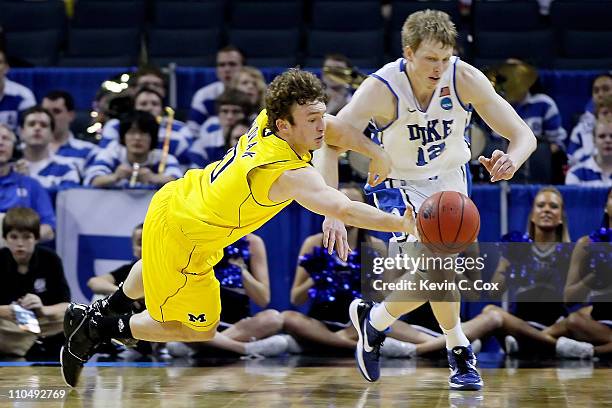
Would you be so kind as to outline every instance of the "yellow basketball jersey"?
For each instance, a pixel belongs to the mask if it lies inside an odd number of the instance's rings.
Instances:
[[[248,133],[242,136],[235,147],[229,150],[221,161],[215,162],[200,170],[189,170],[183,178],[173,182],[177,184],[170,206],[173,216],[186,236],[196,243],[210,250],[221,249],[257,229],[288,205],[292,201],[274,202],[269,200],[268,193],[272,184],[283,172],[308,166],[312,156],[310,152],[301,157],[286,142],[267,129],[267,115],[264,109],[257,117]]]

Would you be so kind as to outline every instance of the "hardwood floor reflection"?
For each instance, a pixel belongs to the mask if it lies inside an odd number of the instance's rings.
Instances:
[[[592,363],[576,363],[566,368],[485,368],[481,369],[486,388],[479,392],[457,392],[447,390],[448,368],[415,366],[415,362],[398,360],[385,364],[380,381],[374,384],[366,383],[358,373],[350,359],[340,360],[336,365],[321,367],[315,363],[295,365],[294,360],[245,360],[212,367],[149,366],[86,366],[83,372],[80,385],[61,401],[36,401],[36,406],[93,407],[246,407],[250,408],[301,407],[554,407],[595,407],[612,406],[612,371],[608,368],[594,368]],[[27,389],[64,387],[58,367],[40,366],[6,366],[0,368],[0,406],[34,406],[23,402],[10,401],[7,393],[11,388]]]

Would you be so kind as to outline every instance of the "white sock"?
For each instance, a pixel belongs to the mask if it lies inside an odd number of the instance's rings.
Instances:
[[[381,331],[385,330],[395,322],[397,318],[391,315],[387,310],[384,303],[377,304],[371,309],[369,317],[370,317],[370,323],[376,330]]]
[[[440,326],[446,338],[446,349],[451,350],[457,346],[462,346],[466,347],[470,345],[470,343],[468,339],[465,335],[461,327],[460,321],[454,328],[447,330]]]

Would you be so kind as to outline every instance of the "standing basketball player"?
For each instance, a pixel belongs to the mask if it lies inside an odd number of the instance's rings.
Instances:
[[[250,129],[222,159],[200,170],[190,170],[183,178],[166,184],[152,199],[144,223],[142,242],[142,260],[135,264],[123,285],[108,298],[89,306],[72,304],[67,310],[64,322],[66,341],[61,353],[62,373],[67,384],[75,386],[83,364],[89,359],[100,342],[113,338],[124,339],[132,338],[158,342],[211,340],[215,333],[220,314],[219,284],[213,272],[213,266],[223,257],[223,248],[259,228],[294,200],[314,212],[335,217],[348,224],[363,228],[390,231],[414,231],[414,217],[409,211],[405,217],[388,214],[365,204],[349,200],[344,194],[326,185],[322,177],[309,163],[313,157],[310,151],[320,148],[326,138],[331,145],[350,145],[373,159],[371,170],[385,178],[388,170],[387,155],[375,143],[363,144],[362,134],[333,117],[326,116],[325,94],[321,83],[313,74],[293,69],[277,77],[270,85],[266,95],[266,110],[261,112]],[[132,302],[144,296],[147,310],[135,315],[129,314]]]
[[[533,133],[507,102],[496,93],[488,80],[480,71],[452,55],[456,40],[456,30],[448,15],[439,11],[426,10],[411,14],[402,28],[403,57],[386,65],[365,80],[347,106],[338,114],[338,118],[362,130],[372,121],[378,129],[378,139],[391,158],[390,178],[375,188],[370,189],[379,208],[387,212],[416,214],[424,200],[438,191],[450,190],[467,194],[465,165],[470,158],[470,150],[464,138],[464,132],[469,123],[471,111],[474,107],[490,127],[510,141],[507,153],[497,150],[488,158],[480,157],[480,161],[490,173],[492,181],[509,180],[536,147]],[[356,356],[359,369],[367,381],[376,381],[379,377],[379,351],[387,329],[401,316],[420,306],[424,302],[409,302],[398,299],[397,293],[376,306],[361,300],[355,300],[350,307],[351,318],[359,334]],[[445,335],[451,373],[449,384],[452,389],[480,389],[483,383],[475,367],[475,358],[467,338],[460,327],[459,302],[430,302],[433,311]],[[394,241],[398,242],[401,252],[410,251],[410,246],[401,243],[417,240],[413,235],[395,234]],[[325,168],[332,171],[332,176],[326,175],[330,184],[336,182],[329,159],[325,159]],[[328,234],[334,220],[326,220]]]

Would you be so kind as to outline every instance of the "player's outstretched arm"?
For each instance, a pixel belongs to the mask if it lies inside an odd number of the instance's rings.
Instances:
[[[536,148],[536,138],[527,124],[522,120],[509,103],[496,93],[490,82],[482,72],[468,64],[460,62],[457,72],[457,92],[463,101],[472,105],[490,128],[510,141],[507,153],[497,150],[488,158],[481,156],[479,160],[491,175],[491,181],[509,180]]]
[[[352,150],[371,158],[369,171],[368,184],[374,186],[384,181],[390,172],[391,162],[387,153],[373,142],[369,140],[361,146],[353,146],[356,140],[359,144],[365,137],[361,135],[368,125],[370,121],[374,121],[377,125],[385,125],[396,119],[397,100],[386,84],[373,77],[369,77],[362,83],[346,106],[334,117],[326,118],[326,141],[329,145],[341,147],[347,150]]]
[[[371,140],[363,135],[363,131],[367,126],[369,121],[373,118],[385,123],[394,120],[395,104],[394,97],[381,81],[369,77],[359,88],[349,103],[339,112],[338,117],[326,115],[325,145],[314,153],[314,164],[323,176],[327,184],[336,189],[338,181],[338,173],[337,156],[348,149],[362,154],[371,159],[369,169],[368,184],[374,186],[384,181],[390,172],[391,162],[388,154]],[[346,231],[343,224],[336,219],[326,216],[323,226],[323,245],[331,252],[335,246],[341,259],[346,259],[350,250],[346,241]]]
[[[327,185],[333,188],[338,188],[338,157],[343,151],[338,148],[329,146],[324,142],[321,148],[315,151],[313,157],[313,162],[314,166],[323,177]],[[346,260],[351,250],[348,244],[346,228],[342,222],[334,218],[329,217],[325,217],[322,227],[323,233],[323,246],[328,249],[330,255],[335,247],[339,257],[343,260]]]
[[[408,210],[404,217],[388,214],[364,203],[352,201],[340,192],[326,185],[322,177],[315,169],[310,167],[284,172],[273,184],[268,195],[272,201],[279,202],[292,199],[311,211],[319,214],[336,218],[349,225],[361,228],[390,232],[406,232],[412,234],[416,233],[414,216]]]
[[[363,129],[360,131],[352,125],[345,122],[331,115],[325,115],[326,126],[325,135],[325,142],[334,149],[337,155],[347,150],[354,151],[370,158],[370,162],[368,179],[368,183],[372,186],[378,185],[386,179],[391,169],[391,161],[389,155],[378,145],[363,134]]]

